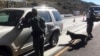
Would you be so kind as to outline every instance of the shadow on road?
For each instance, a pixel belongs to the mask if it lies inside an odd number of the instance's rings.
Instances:
[[[44,51],[46,51],[54,47],[51,47],[53,46],[48,45],[44,47]]]
[[[70,46],[70,44],[60,44],[57,46]]]
[[[67,50],[69,51],[78,50],[81,48],[85,48],[85,46],[86,46],[88,42],[80,42],[74,45],[69,46],[73,48],[71,49]]]
[[[89,40],[91,40],[91,38],[87,37],[84,42],[83,40],[82,40],[74,45],[73,44],[69,46],[73,48],[68,50],[68,51],[79,50],[81,48],[85,48],[85,47],[88,43]],[[82,35],[79,37],[84,37]]]
[[[72,40],[67,44],[59,44],[59,46],[68,46],[73,47],[67,51],[77,50],[81,48],[85,48],[85,47],[88,43],[89,39],[90,40],[92,39],[87,36],[83,34],[78,34],[68,31],[67,31],[66,35],[69,35],[70,36]],[[75,39],[79,39],[82,40],[77,43],[75,44],[72,44],[76,41],[74,41]]]
[[[49,45],[48,45],[44,47],[44,52],[52,48],[54,48]],[[28,56],[38,56],[34,53],[33,53]]]

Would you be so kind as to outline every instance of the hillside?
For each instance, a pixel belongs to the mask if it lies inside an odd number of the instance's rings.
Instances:
[[[46,5],[54,7],[60,11],[60,13],[73,13],[73,11],[79,11],[83,12],[87,10],[88,7],[92,5],[96,5],[97,4],[85,2],[80,0],[27,0],[27,3],[20,2],[16,2],[12,1],[12,2],[7,1],[9,2],[0,1],[0,8],[8,7],[18,7],[27,6],[25,5],[26,3],[28,7],[31,6],[36,5],[40,5],[45,3]],[[13,5],[14,6],[12,6],[12,5]]]
[[[95,4],[90,2],[90,3],[82,1],[83,0],[46,0],[40,1],[42,0],[35,0],[35,1],[38,5],[44,3],[49,6],[55,7],[56,8],[62,13],[73,13],[73,11],[80,11],[81,13],[85,11],[87,11],[88,8],[93,5],[97,5]],[[30,1],[31,1],[32,0],[30,0]]]
[[[83,12],[87,10],[89,6],[90,7],[92,5],[97,5],[93,3],[89,3],[79,0],[56,0],[54,1],[53,1],[46,3],[50,6],[52,6],[56,8],[62,13],[73,13],[73,11],[79,11]]]

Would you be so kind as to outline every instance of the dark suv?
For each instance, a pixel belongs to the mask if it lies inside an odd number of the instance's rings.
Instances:
[[[100,6],[90,6],[90,7],[87,12],[87,16],[86,14],[87,18],[89,18],[89,14],[91,8],[92,10],[93,8],[94,12],[96,18],[95,21],[100,21]]]
[[[33,8],[5,8],[4,10],[3,8],[0,12],[0,30],[1,28],[0,33],[0,55],[7,56],[17,56],[28,51],[33,49],[32,45],[33,46],[32,40],[33,42],[31,34],[32,30],[31,27],[27,27],[22,29],[18,28],[18,26],[17,26],[20,22],[20,20],[25,19],[25,17],[29,15],[32,9]],[[46,26],[46,28],[45,31],[46,29],[45,33],[46,33],[44,40],[45,38],[45,44],[49,43],[51,47],[52,46],[55,46],[57,43],[59,38],[58,38],[62,31],[62,28],[63,26],[61,17],[59,13],[55,8],[49,7],[42,7],[36,6],[38,7],[33,7],[37,9],[38,13],[38,15],[39,15],[44,18],[46,23],[45,22]]]

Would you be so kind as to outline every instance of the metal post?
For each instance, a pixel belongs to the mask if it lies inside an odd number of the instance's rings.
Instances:
[[[9,6],[9,1],[6,1],[6,5],[8,9]]]
[[[12,6],[12,0],[9,0],[9,4],[11,8]]]
[[[25,0],[23,0],[24,6],[25,7],[27,7],[27,1]]]
[[[74,18],[73,22],[75,22],[75,17],[74,10],[73,10]],[[75,7],[74,4],[75,1],[73,0],[73,8]]]

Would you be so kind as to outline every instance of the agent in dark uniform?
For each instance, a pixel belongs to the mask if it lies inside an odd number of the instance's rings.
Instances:
[[[45,28],[45,22],[43,18],[38,16],[37,11],[37,10],[33,8],[32,10],[33,11],[29,13],[25,18],[26,19],[22,19],[18,26],[18,28],[23,29],[23,28],[32,26],[32,33],[31,33],[33,37],[33,47],[35,51],[35,55],[33,56],[43,56],[44,52],[44,42]]]
[[[30,24],[32,27],[33,32],[32,30],[33,42],[33,47],[35,50],[35,55],[38,56],[43,56],[44,50],[44,41],[45,27],[45,23],[44,19],[38,16],[37,11],[37,10],[33,8],[32,11],[32,15],[33,17],[30,23]]]
[[[88,37],[92,38],[93,36],[92,35],[92,31],[93,27],[94,23],[93,25],[95,19],[94,10],[92,9],[90,9],[89,16],[89,18],[87,18],[87,31]]]

